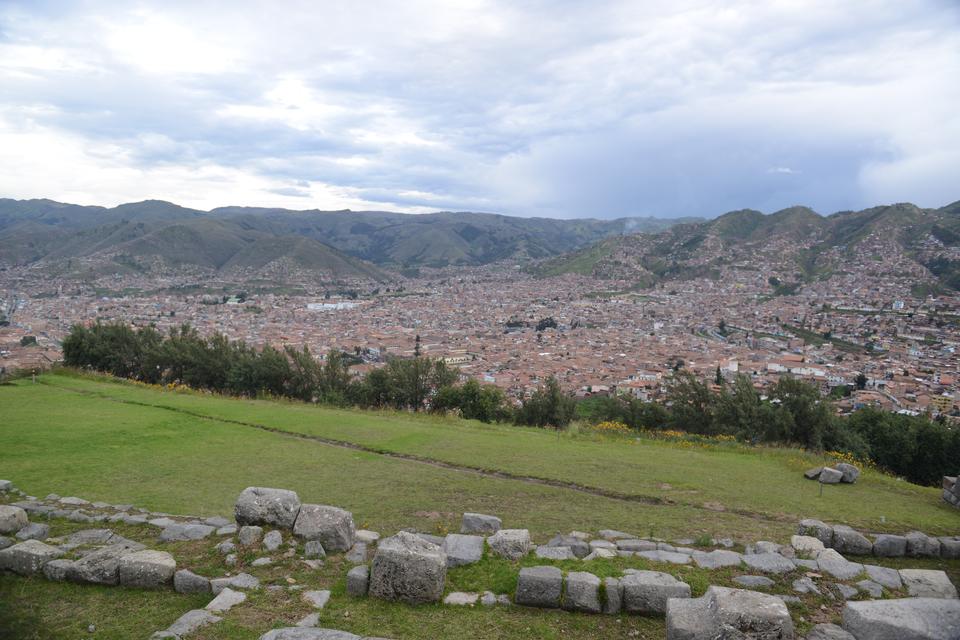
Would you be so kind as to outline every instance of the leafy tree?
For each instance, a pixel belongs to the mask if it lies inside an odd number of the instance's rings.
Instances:
[[[868,381],[867,376],[861,372],[856,376],[855,381],[855,385],[858,390],[862,390],[866,388],[866,385]]]
[[[520,424],[542,427],[550,426],[558,429],[566,427],[574,417],[576,404],[572,397],[564,393],[555,377],[550,376],[541,387],[534,391],[530,398],[525,399],[517,410],[515,420]]]
[[[667,402],[669,409],[669,419],[671,428],[693,433],[710,434],[715,432],[713,421],[713,409],[714,397],[707,386],[692,373],[687,371],[677,371],[671,379],[667,392]]]
[[[789,415],[791,424],[785,438],[811,449],[821,449],[823,436],[828,430],[833,417],[830,405],[821,399],[819,391],[816,387],[789,376],[782,376],[772,388],[770,394],[771,400],[779,404]]]

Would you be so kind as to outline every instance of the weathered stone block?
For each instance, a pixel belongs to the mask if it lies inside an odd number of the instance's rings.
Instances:
[[[852,601],[845,604],[842,614],[844,629],[859,639],[880,640],[956,640],[960,626],[960,601],[918,597],[902,599],[867,601]]]
[[[804,519],[799,523],[798,530],[798,535],[811,536],[816,538],[823,542],[825,547],[831,547],[833,542],[833,527],[815,519]]]
[[[529,553],[531,544],[530,540],[529,531],[525,529],[501,529],[487,539],[487,542],[492,552],[502,557],[512,560],[518,560]]]
[[[873,548],[873,544],[864,536],[850,527],[845,525],[835,525],[833,528],[833,542],[832,547],[839,552],[844,554],[859,555],[871,555]]]
[[[557,608],[560,604],[563,586],[563,576],[559,568],[547,566],[535,566],[521,569],[518,579],[517,588],[515,594],[515,603],[519,605],[543,608]]]
[[[828,467],[824,467],[821,471],[818,477],[818,481],[824,484],[836,484],[840,483],[843,477],[843,473],[835,468]]]
[[[174,589],[179,593],[189,594],[196,593],[211,593],[210,579],[196,574],[191,571],[185,569],[174,572]]]
[[[451,568],[478,562],[482,558],[484,546],[484,539],[482,536],[458,534],[448,534],[444,541],[443,548],[447,558],[447,566]]]
[[[379,545],[372,564],[369,595],[386,600],[397,600],[413,604],[439,601],[443,595],[447,564],[446,555],[441,548],[423,540],[414,534],[401,531],[393,537],[383,540]]]
[[[910,596],[928,598],[958,599],[957,590],[945,572],[940,570],[903,569],[899,572]]]
[[[940,557],[940,541],[936,538],[927,535],[921,532],[915,531],[906,534],[906,555],[913,557]]]
[[[269,525],[289,529],[294,526],[301,504],[298,495],[292,491],[280,489],[257,487],[248,487],[240,495],[235,504],[235,519],[239,525]]]
[[[907,540],[904,536],[885,534],[881,534],[875,537],[873,548],[873,555],[879,557],[901,557],[906,554]]]
[[[18,506],[8,505],[0,505],[0,534],[14,534],[29,524],[29,520],[26,511],[22,508]]]
[[[346,585],[348,595],[355,597],[366,597],[368,593],[369,581],[369,568],[364,565],[352,568],[347,574]]]
[[[140,588],[156,588],[164,586],[172,581],[176,568],[176,562],[171,554],[165,551],[147,550],[142,550],[122,556],[119,562],[119,582],[121,586]]]
[[[620,579],[609,577],[604,579],[604,591],[605,597],[603,607],[603,613],[608,614],[618,614],[622,609],[622,599],[623,593]]]
[[[30,575],[39,572],[45,564],[63,555],[63,551],[55,547],[36,540],[27,540],[0,551],[0,569],[7,570],[22,575]]]
[[[619,580],[623,594],[623,610],[630,613],[651,614],[665,614],[667,600],[671,598],[690,598],[691,593],[690,586],[669,574],[655,571],[635,571]]]
[[[592,613],[601,613],[600,592],[600,578],[588,572],[569,572],[565,579],[565,587],[562,606],[565,610]]]
[[[469,534],[492,535],[501,529],[502,525],[501,519],[495,516],[476,513],[464,513],[463,515],[460,534]]]
[[[854,563],[847,560],[834,549],[826,549],[818,555],[817,560],[820,570],[840,580],[848,580],[854,578],[864,571],[863,565],[858,563]]]
[[[355,526],[352,514],[348,511],[333,506],[309,504],[305,504],[300,507],[299,514],[293,527],[295,536],[308,540],[320,540],[326,552],[347,551],[353,546],[355,535]]]
[[[842,473],[841,481],[845,483],[855,483],[860,474],[860,470],[854,465],[847,463],[839,463],[833,466],[838,471]]]

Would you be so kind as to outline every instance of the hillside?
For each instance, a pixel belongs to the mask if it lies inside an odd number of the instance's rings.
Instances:
[[[554,220],[475,213],[443,213],[416,215],[371,211],[303,211],[239,207],[227,207],[204,212],[161,201],[147,201],[110,208],[77,206],[46,200],[21,201],[0,198],[0,265],[39,265],[61,273],[79,269],[95,271],[128,268],[150,271],[160,268],[176,269],[188,266],[217,271],[238,268],[275,273],[278,265],[342,277],[362,277],[382,280],[386,276],[368,263],[394,269],[486,264],[502,260],[524,261],[558,255],[608,236],[630,232],[663,230],[678,221],[649,218],[627,218],[615,220]]]
[[[635,281],[640,286],[699,277],[721,278],[726,269],[758,268],[784,283],[801,284],[839,274],[869,271],[879,277],[913,277],[917,283],[935,283],[955,289],[960,288],[960,217],[957,203],[938,209],[924,209],[905,203],[822,216],[805,207],[793,207],[767,215],[750,209],[726,213],[711,221],[678,225],[657,234],[608,238],[567,255],[541,262],[535,269],[542,275],[577,273]]]
[[[957,514],[939,500],[939,493],[866,470],[856,484],[825,488],[824,495],[800,473],[823,460],[798,450],[750,448],[730,444],[690,448],[652,440],[554,432],[425,416],[326,409],[304,404],[230,399],[162,390],[104,379],[57,374],[0,386],[0,403],[9,409],[0,425],[0,450],[7,452],[3,473],[32,495],[58,494],[176,514],[231,515],[234,499],[246,485],[296,489],[304,501],[343,506],[351,511],[358,526],[390,535],[404,526],[439,535],[457,529],[462,511],[496,513],[507,526],[526,527],[537,544],[571,529],[593,532],[607,528],[666,538],[730,537],[739,546],[758,539],[787,542],[801,516],[846,523],[866,530],[899,532],[919,528],[932,533],[955,531]],[[272,566],[250,566],[254,553],[247,551],[239,568],[280,589],[254,591],[227,619],[195,636],[208,639],[252,640],[274,625],[291,624],[312,611],[289,587],[332,590],[331,600],[321,613],[321,625],[402,639],[445,638],[518,640],[522,638],[664,638],[663,617],[591,615],[513,607],[412,606],[346,596],[343,576],[351,566],[339,553],[312,569],[277,552]],[[93,623],[99,638],[125,639],[163,628],[187,610],[204,607],[209,596],[85,585],[0,574],[0,630],[11,629],[18,638],[84,638]],[[514,592],[518,567],[548,564],[581,571],[579,560],[553,561],[531,556],[513,563],[489,555],[479,563],[447,571],[448,590]],[[588,570],[604,577],[634,568],[666,571],[689,583],[696,597],[710,584],[730,584],[736,570],[715,571],[623,557],[591,561]],[[160,544],[200,575],[222,575],[223,559],[209,540]],[[156,548],[158,530],[150,525],[101,524],[124,536]],[[944,569],[955,581],[960,571],[957,561],[876,558],[872,562]],[[798,619],[833,615],[832,601],[817,597],[792,609]],[[51,517],[51,534],[60,536],[91,528],[90,524]],[[778,580],[773,592],[792,594],[789,575]]]

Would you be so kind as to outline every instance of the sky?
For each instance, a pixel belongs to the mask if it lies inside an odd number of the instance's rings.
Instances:
[[[0,0],[0,197],[53,199],[72,203],[109,205],[154,198],[203,209],[226,205],[397,211],[469,210],[546,217],[711,216],[749,207],[767,212],[802,203],[822,213],[904,201],[935,208],[960,199],[960,0],[625,0],[302,1],[163,2]]]

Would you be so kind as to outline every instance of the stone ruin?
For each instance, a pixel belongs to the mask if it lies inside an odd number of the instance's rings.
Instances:
[[[942,484],[943,492],[943,500],[955,507],[960,508],[960,482],[958,482],[958,477],[944,476]]]
[[[285,557],[294,557],[302,547],[300,562],[317,567],[328,553],[342,553],[353,566],[346,575],[347,597],[371,597],[415,605],[442,601],[445,605],[522,606],[590,614],[664,616],[669,640],[763,639],[792,640],[798,638],[788,607],[800,597],[762,592],[775,584],[767,575],[792,580],[794,594],[815,593],[844,602],[841,627],[817,624],[806,640],[872,640],[876,638],[915,638],[925,640],[956,640],[960,624],[960,602],[956,589],[944,571],[888,568],[850,560],[846,556],[960,558],[960,537],[934,537],[918,532],[876,535],[873,540],[847,526],[804,519],[788,545],[759,541],[734,552],[732,540],[717,540],[713,550],[691,548],[692,539],[676,542],[641,538],[615,530],[601,530],[597,536],[577,531],[556,536],[541,546],[533,544],[526,529],[504,529],[498,517],[465,512],[460,532],[441,537],[407,530],[381,540],[376,532],[356,530],[350,512],[332,505],[302,504],[294,491],[249,486],[235,501],[235,524],[218,517],[204,519],[153,513],[124,506],[53,496],[0,505],[0,570],[61,580],[136,588],[172,588],[181,593],[208,593],[213,597],[205,608],[187,612],[166,629],[153,634],[153,638],[183,638],[220,619],[246,600],[246,591],[260,589],[260,580],[247,572],[210,579],[178,567],[173,555],[118,536],[108,529],[87,529],[62,538],[49,538],[49,525],[30,521],[30,515],[96,522],[124,522],[160,528],[159,541],[219,539],[216,549],[229,567],[238,547],[276,552],[286,543]],[[515,563],[531,554],[545,560],[580,561],[583,569],[565,571],[554,565],[518,566],[515,594],[446,592],[447,570],[481,561],[486,552]],[[698,599],[684,580],[664,571],[624,569],[621,576],[600,578],[588,570],[594,559],[633,556],[660,564],[696,566],[705,569],[736,568],[749,573],[732,578],[739,588],[712,585]],[[260,640],[360,640],[358,635],[317,627],[318,615],[312,613],[294,627],[270,630]],[[303,591],[301,597],[319,611],[331,599],[329,590]],[[0,491],[15,492],[10,482],[0,481]],[[269,556],[252,561],[254,568],[271,562]],[[295,588],[268,585],[267,589]]]

